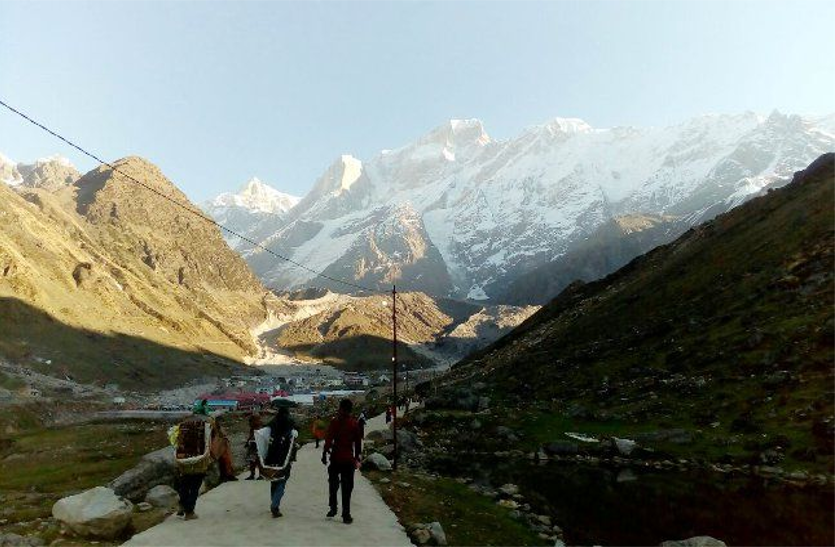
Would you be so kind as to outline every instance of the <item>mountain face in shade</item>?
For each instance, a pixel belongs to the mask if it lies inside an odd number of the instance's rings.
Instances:
[[[312,267],[368,286],[383,287],[394,283],[406,290],[423,290],[438,296],[521,303],[511,292],[516,281],[550,268],[570,273],[579,248],[589,239],[610,242],[617,260],[583,266],[583,279],[597,279],[647,249],[647,242],[621,244],[619,239],[599,232],[622,218],[637,217],[664,219],[665,230],[648,230],[643,237],[655,244],[666,243],[691,226],[726,211],[780,183],[821,154],[835,149],[835,116],[808,118],[776,112],[764,117],[753,113],[702,116],[672,127],[596,129],[579,119],[559,118],[527,130],[513,140],[492,140],[479,120],[452,120],[403,148],[385,151],[364,163],[349,155],[339,157],[294,208],[265,222],[258,212],[235,220],[271,248]],[[247,261],[266,284],[279,289],[322,285],[345,291],[308,273],[274,261],[261,250],[240,247]]]

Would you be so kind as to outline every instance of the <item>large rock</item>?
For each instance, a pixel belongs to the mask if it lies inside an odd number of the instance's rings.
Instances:
[[[99,486],[76,495],[63,498],[54,504],[52,511],[53,517],[67,526],[72,532],[83,537],[105,539],[114,539],[120,536],[131,522],[132,504],[128,501],[117,496],[112,489]]]
[[[498,490],[503,494],[507,496],[513,496],[519,493],[519,489],[517,485],[510,483],[508,483],[501,486]]]
[[[173,488],[167,485],[158,485],[149,490],[145,497],[145,501],[156,507],[167,509],[176,509],[179,503],[179,495]]]
[[[364,460],[364,464],[371,469],[374,469],[382,471],[391,471],[391,464],[387,458],[381,454],[377,453],[372,453]]]
[[[430,541],[432,536],[429,530],[425,528],[417,528],[411,533],[412,538],[417,545],[427,545]]]
[[[627,456],[631,454],[635,449],[637,447],[637,443],[633,440],[628,439],[624,439],[613,437],[613,440],[618,451],[621,455]]]
[[[173,447],[167,447],[144,455],[138,464],[112,481],[107,485],[119,496],[124,497],[134,502],[142,501],[150,489],[158,485],[175,485],[177,473]]]
[[[44,541],[40,538],[32,536],[22,536],[12,533],[0,533],[0,547],[39,547],[44,545]]]
[[[422,445],[421,442],[415,434],[407,430],[402,429],[398,429],[397,435],[398,449],[399,453],[410,453],[418,451]],[[392,430],[377,430],[368,434],[366,438],[373,441],[376,444],[392,444],[394,436]]]
[[[682,540],[671,540],[665,541],[660,544],[661,547],[727,547],[724,542],[710,536],[697,536]]]
[[[441,546],[447,546],[447,540],[443,529],[440,523],[436,521],[428,524],[428,529],[430,533],[434,545]]]

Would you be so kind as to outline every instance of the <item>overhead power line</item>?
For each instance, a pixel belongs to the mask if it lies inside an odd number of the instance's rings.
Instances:
[[[334,277],[309,267],[299,262],[281,254],[246,236],[221,224],[212,218],[198,211],[152,187],[129,174],[122,171],[116,166],[94,154],[53,130],[3,101],[0,99],[0,105],[32,124],[67,144],[81,153],[91,158],[100,164],[109,168],[115,173],[172,203],[176,206],[234,236],[258,249],[262,250],[270,255],[289,263],[318,277],[366,292],[385,294],[388,292],[363,286],[353,282]]]

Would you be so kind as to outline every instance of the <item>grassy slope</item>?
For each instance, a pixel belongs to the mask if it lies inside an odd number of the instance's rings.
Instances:
[[[833,369],[833,171],[831,163],[801,184],[793,183],[688,232],[677,241],[646,254],[600,282],[570,288],[508,336],[457,365],[449,379],[460,384],[480,379],[489,384],[494,400],[502,400],[508,409],[507,420],[527,430],[526,443],[559,439],[565,430],[615,431],[622,435],[662,427],[679,427],[705,432],[686,450],[700,452],[707,458],[747,458],[768,448],[782,447],[790,465],[832,472]]]
[[[12,532],[24,535],[34,534],[48,542],[58,538],[59,528],[51,521],[47,527],[40,527],[41,520],[50,516],[52,506],[58,499],[108,482],[137,463],[141,456],[165,445],[165,424],[133,422],[90,424],[48,429],[36,428],[12,435],[0,444],[0,496],[3,500],[1,517],[8,521],[0,527],[0,533]],[[146,516],[150,520],[159,516],[155,514]],[[82,542],[76,538],[73,543]]]
[[[436,479],[405,471],[398,471],[389,484],[380,484],[379,479],[387,475],[376,471],[365,471],[365,475],[370,478],[379,492],[404,525],[437,521],[442,524],[449,546],[497,545],[542,545],[546,543],[522,523],[511,518],[508,509],[499,506],[493,501],[468,489],[466,485],[441,477]],[[409,487],[403,487],[400,483],[407,483]]]

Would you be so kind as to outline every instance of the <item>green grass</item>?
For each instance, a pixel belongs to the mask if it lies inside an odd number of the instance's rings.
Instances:
[[[25,382],[19,378],[10,376],[0,371],[0,387],[8,390],[13,391],[17,390],[25,386]]]
[[[436,521],[442,524],[449,546],[499,545],[543,545],[548,544],[522,523],[511,518],[509,510],[499,506],[493,501],[470,490],[466,486],[448,478],[438,478],[433,480],[426,476],[400,470],[394,473],[382,473],[375,471],[365,471],[364,475],[371,479],[377,489],[403,525]],[[378,481],[384,476],[391,478],[391,483],[383,484]],[[409,488],[398,486],[399,482],[409,483]]]
[[[37,518],[47,518],[51,513],[51,506],[60,498],[100,485],[104,485],[137,463],[141,456],[165,445],[165,425],[130,422],[79,425],[60,428],[31,430],[8,438],[0,460],[0,494],[3,498],[4,517],[9,523],[0,529],[18,530]]]
[[[0,489],[5,490],[25,489],[48,493],[82,490],[108,482],[124,470],[134,466],[141,456],[165,445],[165,426],[135,422],[88,424],[57,429],[46,429],[22,434],[11,438],[13,459],[0,462]]]

